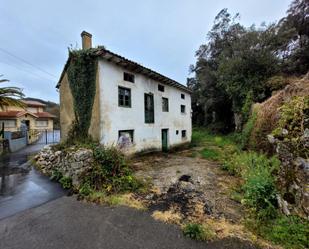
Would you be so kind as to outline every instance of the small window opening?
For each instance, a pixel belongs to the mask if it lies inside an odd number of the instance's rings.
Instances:
[[[135,76],[132,74],[125,72],[124,73],[124,81],[126,81],[134,83],[135,81]]]
[[[164,92],[165,88],[164,90],[164,86],[159,84],[158,86],[158,90],[162,92]]]
[[[181,98],[184,99],[185,99],[185,94],[181,94]]]

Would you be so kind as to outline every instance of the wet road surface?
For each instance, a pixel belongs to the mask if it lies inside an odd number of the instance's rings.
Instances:
[[[42,148],[45,144],[36,144],[28,146],[17,152],[0,157],[0,219],[13,215],[21,211],[37,206],[65,195],[65,191],[61,188],[59,184],[50,181],[48,177],[44,176],[28,164],[29,157],[34,154]]]

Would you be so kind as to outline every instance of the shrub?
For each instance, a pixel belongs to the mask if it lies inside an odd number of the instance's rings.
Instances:
[[[50,175],[50,180],[58,181],[62,178],[62,174],[59,170],[55,169],[57,170],[53,170],[51,176]]]
[[[213,239],[215,235],[213,231],[212,231],[207,227],[199,224],[193,223],[189,223],[184,226],[183,231],[184,236],[185,236],[192,239],[199,240],[209,240]]]
[[[244,193],[244,197],[243,201],[254,213],[258,219],[273,218],[275,217],[277,213],[276,208],[277,206],[275,178],[274,178],[273,174],[279,167],[280,163],[278,159],[274,157],[269,159],[264,155],[259,155],[256,153],[245,153],[249,155],[243,156],[244,160],[243,163],[245,163],[244,167],[241,174],[242,174],[245,181],[243,187]]]
[[[124,155],[115,147],[105,147],[101,145],[93,147],[93,152],[95,163],[91,169],[83,175],[83,187],[82,194],[90,194],[89,189],[92,189],[94,191],[105,191],[108,193],[119,193],[129,191],[137,191],[145,185],[132,175],[132,171],[128,165]]]
[[[69,177],[64,176],[59,180],[61,181],[59,181],[64,189],[68,189],[72,188],[72,179]]]
[[[253,128],[254,128],[257,117],[257,115],[256,111],[253,111],[251,115],[249,116],[248,120],[244,126],[244,127],[241,133],[240,144],[240,148],[243,149],[247,148],[248,146],[249,139],[251,135]],[[255,141],[251,141],[251,144],[255,143],[253,142]]]

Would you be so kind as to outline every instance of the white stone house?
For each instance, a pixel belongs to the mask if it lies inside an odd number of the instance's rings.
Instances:
[[[96,91],[92,113],[91,123],[88,133],[95,139],[106,145],[117,145],[125,150],[129,153],[151,150],[165,150],[191,141],[192,128],[191,119],[191,92],[188,88],[181,84],[152,70],[114,53],[104,48],[100,48],[97,53],[98,55],[98,62],[96,82]],[[70,62],[68,61],[65,66],[57,86],[60,93],[60,113],[61,135],[62,140],[66,139],[70,127],[74,119],[73,100],[68,81],[66,70]],[[91,34],[83,31],[82,36],[83,49],[91,48]]]

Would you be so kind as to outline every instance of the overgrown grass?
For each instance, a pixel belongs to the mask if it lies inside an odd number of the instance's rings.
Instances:
[[[239,150],[238,146],[233,142],[235,136],[231,135],[223,136],[211,134],[207,129],[197,128],[193,128],[191,147],[202,147],[203,149],[199,151],[200,156],[206,159],[220,161],[218,162],[223,162],[228,156],[234,153]]]
[[[192,146],[201,147],[200,155],[205,158],[218,161],[224,170],[227,170],[230,174],[238,176],[242,178],[242,184],[237,191],[234,191],[231,197],[244,205],[248,211],[248,217],[246,220],[247,227],[263,238],[281,246],[287,249],[301,249],[309,247],[309,222],[294,216],[286,217],[279,213],[276,196],[277,192],[276,185],[276,176],[281,162],[275,157],[269,157],[265,155],[254,152],[242,150],[247,141],[249,132],[252,128],[255,121],[253,116],[248,122],[245,131],[241,134],[234,134],[226,136],[213,135],[205,129],[193,129]],[[186,229],[187,236],[199,239],[203,229],[197,225],[189,225]]]
[[[214,149],[208,149],[206,148],[204,149],[200,152],[202,157],[206,159],[217,160],[218,160],[220,155],[218,151]]]
[[[264,221],[259,221],[252,219],[246,221],[246,226],[252,230],[257,234],[262,237],[268,240],[273,242],[275,244],[280,245],[287,249],[302,249],[309,248],[309,222],[296,216],[288,216],[280,215],[275,219]]]

